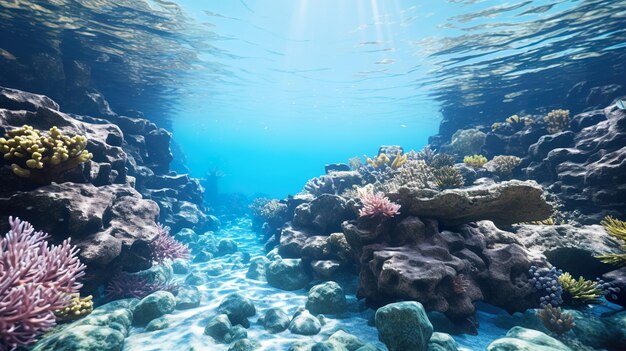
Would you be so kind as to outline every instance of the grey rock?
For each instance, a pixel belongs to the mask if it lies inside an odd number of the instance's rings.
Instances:
[[[145,297],[134,307],[133,314],[133,324],[138,325],[145,325],[154,319],[162,316],[165,314],[170,313],[175,309],[176,303],[176,299],[172,293],[165,291],[157,291]]]
[[[146,331],[154,331],[158,330],[167,329],[170,325],[169,319],[165,317],[160,317],[155,319],[154,319],[147,324],[145,328]]]
[[[270,263],[270,261],[267,257],[263,256],[259,256],[251,259],[248,270],[245,276],[250,279],[258,280],[262,281],[266,281],[265,272],[267,267]]]
[[[272,262],[267,266],[266,273],[266,279],[271,286],[284,290],[292,291],[302,289],[309,283],[310,279],[306,272],[300,259],[280,259]]]
[[[228,351],[251,351],[256,350],[261,348],[261,344],[258,342],[254,340],[249,339],[245,338],[247,339],[242,339],[235,342],[229,347]]]
[[[212,337],[216,342],[221,343],[227,343],[227,339],[230,339],[230,335],[232,327],[231,323],[227,315],[223,314],[220,314],[209,321],[204,330],[204,334]]]
[[[458,351],[458,345],[454,339],[448,334],[438,332],[434,332],[431,337],[428,344],[428,351]]]
[[[287,329],[289,325],[290,321],[289,317],[284,311],[279,308],[269,308],[265,313],[260,320],[266,330],[267,330],[271,333],[278,333],[283,331]]]
[[[312,287],[309,291],[305,308],[315,315],[320,314],[337,314],[345,312],[347,308],[345,295],[342,287],[334,281],[329,281]]]
[[[561,342],[541,332],[535,330],[522,328],[523,327],[515,327],[508,331],[506,337],[498,339],[489,344],[486,351],[571,351],[573,350]]]
[[[306,335],[315,335],[319,333],[321,329],[321,324],[318,318],[317,318],[304,309],[301,309],[295,313],[288,327],[291,332],[295,334]]]
[[[256,313],[256,308],[251,300],[237,293],[232,293],[224,298],[217,309],[219,313],[226,314],[233,325],[239,324],[247,328],[250,326],[248,318],[254,316]]]
[[[296,207],[292,224],[297,228],[306,228],[311,229],[321,235],[327,235],[333,232],[339,231],[341,223],[346,220],[352,219],[356,216],[349,208],[345,199],[337,195],[323,194],[313,200],[309,203],[305,203]]]
[[[428,318],[424,309],[420,303],[412,301],[410,302],[402,302],[389,304],[378,309],[375,318],[380,340],[384,343],[390,351],[426,351],[428,348],[428,344],[433,332],[433,328]]]
[[[200,305],[201,295],[199,290],[196,286],[188,285],[184,284],[179,287],[178,292],[176,296],[176,309],[181,310],[189,309],[198,307]]]
[[[347,351],[355,351],[366,345],[357,337],[342,330],[339,330],[331,335],[329,338],[329,342],[339,345],[343,346]]]

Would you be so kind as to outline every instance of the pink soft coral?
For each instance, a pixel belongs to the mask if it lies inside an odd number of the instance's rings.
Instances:
[[[158,235],[149,243],[152,253],[152,260],[157,263],[162,263],[167,260],[173,260],[178,258],[183,259],[189,259],[190,253],[188,246],[178,241],[169,235],[169,228],[158,225]]]
[[[380,216],[389,217],[393,217],[398,214],[401,206],[397,204],[390,201],[382,192],[380,192],[373,194],[366,194],[361,197],[361,199],[363,206],[359,211],[359,217],[375,217]]]
[[[0,242],[0,350],[14,349],[34,342],[37,336],[51,329],[55,324],[54,311],[65,307],[69,301],[70,294],[78,292],[82,285],[77,280],[84,275],[85,266],[77,258],[78,249],[70,244],[70,239],[65,240],[61,245],[49,245],[46,241],[48,235],[40,231],[36,232],[30,224],[10,217],[9,221],[11,229]]]

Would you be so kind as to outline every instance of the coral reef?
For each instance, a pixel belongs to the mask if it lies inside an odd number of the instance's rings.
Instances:
[[[80,297],[80,294],[76,293],[71,294],[71,299],[69,303],[65,308],[55,311],[54,313],[58,321],[62,321],[64,322],[76,320],[81,318],[89,314],[93,311],[93,302],[92,300],[93,296],[89,295],[83,298]]]
[[[379,152],[378,156],[376,158],[372,159],[366,156],[366,162],[367,164],[376,168],[380,168],[386,165],[390,167],[395,170],[399,168],[408,160],[407,155],[403,155],[401,150],[398,150],[394,157],[390,158],[387,154],[383,152]]]
[[[434,184],[433,170],[422,160],[409,160],[400,168],[393,178],[384,183],[385,188],[388,191],[394,191],[391,189],[397,189],[402,186],[408,186],[418,188],[432,188]]]
[[[552,305],[548,304],[537,312],[537,315],[541,320],[543,324],[547,329],[556,334],[560,335],[572,329],[575,325],[573,316],[571,313],[563,312],[560,307],[553,307]]]
[[[341,193],[345,190],[352,187],[354,185],[360,185],[362,181],[362,177],[360,173],[356,171],[332,171],[327,174],[310,180],[305,184],[304,189],[307,192],[315,196],[319,196],[323,194],[330,194],[337,195]],[[380,170],[385,165],[375,168]]]
[[[463,161],[466,166],[476,169],[482,168],[488,161],[487,158],[482,155],[474,154],[476,155],[469,155],[464,157]]]
[[[62,134],[58,127],[52,127],[46,135],[28,125],[8,131],[4,138],[0,138],[0,150],[4,155],[4,159],[11,162],[11,168],[14,174],[20,177],[29,178],[39,183],[44,184],[60,180],[60,174],[90,160],[94,156],[86,150],[87,140],[84,136],[78,135],[71,137]]]
[[[168,260],[172,261],[176,259],[189,259],[190,255],[190,251],[188,246],[178,241],[168,233],[170,229],[159,224],[157,234],[153,240],[149,244],[151,252],[152,261],[158,264],[161,264]]]
[[[401,206],[392,202],[381,192],[378,192],[374,194],[365,194],[360,198],[362,203],[362,207],[359,211],[359,217],[386,217],[390,218],[396,216],[399,212]]]
[[[562,296],[563,292],[563,288],[559,281],[559,276],[562,275],[562,271],[558,270],[554,267],[548,268],[544,267],[540,268],[534,265],[529,268],[529,282],[534,292],[540,294],[540,305],[544,308],[549,305],[552,306],[558,306],[562,304],[563,300]]]
[[[448,189],[458,188],[464,186],[464,179],[460,171],[454,167],[446,166],[439,168],[435,169],[433,173],[434,177],[434,183],[436,187],[443,190]]]
[[[348,160],[348,163],[350,170],[357,171],[362,165],[362,161],[360,157],[358,156],[354,156]]]
[[[477,129],[462,129],[454,133],[451,139],[450,147],[451,151],[457,154],[463,155],[464,154],[476,154],[480,153],[485,142],[486,134],[481,131]]]
[[[70,302],[70,295],[76,293],[82,286],[78,281],[84,274],[85,267],[77,257],[77,247],[70,245],[69,238],[60,245],[49,245],[46,241],[50,236],[40,231],[35,232],[30,223],[9,217],[10,229],[0,242],[0,349],[10,349],[31,344],[37,336],[51,329],[55,324],[54,311],[64,309]]]
[[[562,132],[570,129],[570,119],[569,110],[559,109],[550,111],[543,119],[547,126],[547,131],[551,134]]]

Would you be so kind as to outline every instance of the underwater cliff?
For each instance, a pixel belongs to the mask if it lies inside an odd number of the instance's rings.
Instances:
[[[619,1],[525,1],[513,4],[496,1],[451,1],[386,4],[376,1],[355,4],[295,1],[202,4],[192,1],[0,1],[0,278],[0,350],[67,351],[217,350],[358,351],[513,351],[621,351],[626,349],[626,40],[626,5]],[[367,37],[384,29],[396,37]],[[311,49],[323,49],[313,61]],[[294,32],[278,31],[290,25]]]

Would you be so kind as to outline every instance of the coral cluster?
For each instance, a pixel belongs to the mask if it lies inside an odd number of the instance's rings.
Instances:
[[[547,329],[556,334],[560,335],[572,329],[575,325],[572,313],[563,312],[560,307],[554,307],[549,304],[537,312],[537,315]]]
[[[361,166],[358,170],[359,174],[360,174],[365,182],[370,184],[377,183],[382,183],[394,177],[397,171],[392,168],[386,164],[380,167],[376,167],[372,165],[368,164]]]
[[[552,134],[558,133],[570,129],[570,121],[569,110],[560,109],[556,109],[548,113],[544,118],[544,122],[546,123],[548,132]]]
[[[366,160],[367,164],[372,166],[376,168],[380,168],[386,165],[390,167],[395,170],[402,166],[408,159],[407,155],[403,155],[399,150],[393,159],[389,158],[385,153],[380,153],[376,158],[372,159],[366,156]]]
[[[597,256],[602,262],[621,266],[626,265],[626,222],[616,219],[610,216],[608,216],[603,219],[601,223],[605,229],[608,234],[621,242],[620,246],[622,253],[609,253]]]
[[[532,124],[533,121],[529,116],[521,117],[518,115],[513,115],[507,118],[506,118],[504,123],[498,122],[491,125],[492,132],[500,132],[506,126],[508,126],[517,132],[526,126]]]
[[[500,155],[494,157],[491,161],[487,162],[484,166],[484,168],[493,173],[499,176],[509,176],[517,166],[521,163],[521,159],[519,157],[506,155]]]
[[[49,245],[46,241],[48,235],[40,231],[35,232],[30,223],[9,217],[10,230],[0,242],[0,349],[13,349],[20,346],[25,346],[35,341],[36,337],[52,328],[56,320],[54,311],[64,309],[69,302],[71,294],[77,293],[82,285],[78,281],[84,274],[85,267],[77,257],[78,249],[71,245],[69,239],[58,245]]]
[[[386,183],[386,185],[393,189],[403,186],[408,186],[420,188],[428,188],[432,187],[434,181],[432,171],[425,161],[421,160],[409,160],[398,170],[393,179]]]
[[[123,272],[119,272],[109,282],[105,290],[106,297],[111,300],[126,298],[142,298],[156,291],[167,291],[174,292],[178,290],[178,285],[167,281],[152,279],[152,281],[149,277]]]
[[[559,282],[559,277],[562,273],[562,271],[558,270],[554,267],[550,268],[539,268],[536,266],[531,266],[529,270],[529,282],[534,292],[539,293],[540,295],[540,305],[545,308],[547,305],[558,306],[562,304],[563,300],[562,296],[563,292],[563,288]]]
[[[410,160],[421,160],[429,164],[432,162],[437,153],[432,149],[428,146],[427,146],[418,152],[412,151],[411,151],[407,153],[407,158]]]
[[[597,282],[587,280],[580,276],[578,280],[573,278],[567,271],[559,276],[558,280],[564,291],[564,298],[568,303],[576,305],[577,304],[595,304],[600,303],[600,299],[604,294],[603,290],[599,287]]]
[[[176,240],[176,239],[169,235],[169,228],[158,225],[158,232],[156,236],[149,244],[151,251],[153,262],[161,264],[167,260],[182,259],[189,259],[190,253],[188,246]]]
[[[348,160],[348,164],[350,169],[355,171],[359,169],[362,165],[362,162],[360,157],[356,156],[354,157],[353,157]]]
[[[488,161],[488,159],[482,155],[474,154],[476,155],[469,155],[464,157],[463,161],[466,166],[476,169],[482,168]]]
[[[46,183],[57,180],[62,173],[92,159],[93,155],[86,150],[87,140],[84,136],[78,135],[71,137],[62,134],[57,127],[52,127],[46,135],[28,125],[8,131],[4,138],[0,138],[0,150],[4,155],[4,159],[10,162],[13,173],[20,177],[32,179],[37,182]]]
[[[359,211],[359,217],[393,217],[399,214],[400,205],[391,202],[382,192],[378,192],[374,194],[366,193],[361,196],[362,207]]]
[[[462,175],[458,169],[454,167],[448,166],[443,167],[434,169],[433,173],[434,177],[434,182],[437,188],[442,190],[462,187],[464,184],[464,179]]]
[[[55,315],[59,321],[71,321],[79,319],[89,314],[93,311],[93,306],[92,295],[89,295],[83,298],[80,297],[80,294],[76,293],[71,294],[71,299],[69,303],[65,308],[55,311]]]

